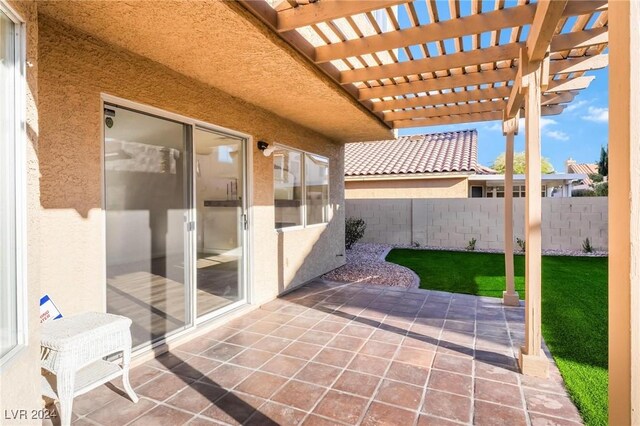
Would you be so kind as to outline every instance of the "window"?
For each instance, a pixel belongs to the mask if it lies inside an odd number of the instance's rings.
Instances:
[[[275,224],[276,228],[283,228],[302,225],[302,153],[285,149],[281,149],[273,154],[274,158],[274,194],[275,216]]]
[[[22,98],[23,76],[21,40],[21,26],[9,11],[4,9],[0,2],[0,94],[0,169],[0,363],[4,362],[25,343],[25,310],[23,293],[25,289],[23,284],[21,262],[23,258],[22,249],[23,224],[21,202],[23,178],[22,174],[24,161],[21,153],[22,115]]]
[[[486,198],[495,198],[493,197],[504,198],[504,187],[499,186],[497,187],[488,187],[486,193]],[[524,198],[526,195],[526,189],[525,185],[514,185],[512,194],[514,198]],[[542,185],[541,192],[541,197],[547,197],[547,189],[546,185]]]
[[[471,197],[474,198],[482,198],[483,196],[483,187],[481,186],[472,186],[471,189]]]
[[[305,154],[305,181],[306,203],[306,224],[308,225],[328,222],[328,204],[329,174],[328,159],[320,156],[309,154]]]
[[[280,229],[290,227],[327,223],[329,219],[329,160],[321,156],[280,147],[274,153],[274,188],[275,228]]]

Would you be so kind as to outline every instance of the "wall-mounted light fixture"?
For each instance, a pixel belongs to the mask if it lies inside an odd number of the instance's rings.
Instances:
[[[261,140],[257,142],[257,147],[261,152],[262,150],[264,157],[268,157],[275,151],[275,147],[269,145],[267,142]]]

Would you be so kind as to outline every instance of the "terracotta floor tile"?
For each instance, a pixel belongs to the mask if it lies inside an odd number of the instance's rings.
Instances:
[[[307,418],[303,423],[304,426],[336,426],[338,423],[334,420],[327,419],[316,415],[311,415],[307,417]]]
[[[181,357],[174,354],[170,352],[165,353],[160,355],[151,360],[147,361],[143,365],[163,370],[164,371],[168,370],[185,361],[185,357]]]
[[[169,373],[165,373],[137,389],[136,392],[139,396],[145,396],[155,400],[162,401],[168,398],[187,386],[188,385],[193,382],[193,379],[183,377],[179,377]]]
[[[227,389],[233,388],[251,374],[253,370],[238,366],[225,364],[207,374],[206,379],[208,379],[210,383]]]
[[[224,342],[236,345],[248,347],[254,344],[260,340],[264,337],[262,334],[247,332],[243,331],[232,336],[226,339]]]
[[[296,341],[283,350],[282,354],[299,358],[306,360],[311,360],[321,349],[322,351],[322,346],[304,342]]]
[[[124,398],[119,398],[98,409],[87,416],[88,419],[105,425],[122,425],[126,424],[153,408],[157,404],[145,398],[142,398],[135,404],[129,400]]]
[[[349,424],[355,424],[363,413],[367,406],[368,400],[363,398],[331,390],[324,397],[314,410],[314,413],[337,420],[338,421]]]
[[[252,426],[293,426],[300,425],[305,415],[305,413],[292,407],[279,404],[272,402],[267,402],[249,418],[245,425]]]
[[[225,394],[226,394],[226,390],[216,386],[212,386],[202,383],[196,382],[191,384],[166,401],[166,403],[173,406],[196,414],[208,407],[212,403]]]
[[[245,350],[245,347],[230,344],[226,343],[221,343],[201,353],[201,356],[203,356],[221,361],[227,361],[235,356],[244,350]]]
[[[505,367],[491,365],[484,362],[475,361],[475,376],[481,378],[512,384],[518,384],[518,373],[509,369]]]
[[[258,371],[249,376],[235,388],[236,390],[267,399],[277,390],[288,381],[288,379],[274,375]]]
[[[414,348],[408,347],[400,347],[397,352],[394,360],[415,365],[426,368],[430,368],[434,358],[435,353],[431,351],[426,351]]]
[[[473,362],[471,359],[438,353],[437,353],[434,359],[433,366],[434,368],[458,373],[462,374],[471,375]]]
[[[220,362],[209,358],[197,356],[193,356],[186,361],[178,365],[171,369],[171,372],[177,375],[194,379],[198,379],[205,375],[212,370],[220,365]]]
[[[312,383],[323,386],[328,386],[332,384],[341,373],[341,369],[327,365],[310,362],[295,376],[296,379]]]
[[[376,389],[378,384],[380,381],[380,377],[346,370],[342,374],[333,386],[334,389],[359,395],[367,398],[371,397]]]
[[[266,321],[262,320],[246,328],[244,331],[249,332],[257,333],[265,335],[270,333],[274,331],[280,327],[280,324]]]
[[[377,341],[370,341],[372,340],[366,342],[360,350],[360,353],[368,355],[371,355],[387,359],[391,359],[394,355],[397,348],[396,344],[385,343]]]
[[[313,359],[313,361],[340,367],[344,367],[348,365],[355,354],[352,352],[331,348],[323,348]]]
[[[271,359],[275,355],[273,353],[250,348],[241,353],[234,357],[229,360],[230,363],[250,368],[257,368]]]
[[[267,372],[275,374],[286,377],[292,377],[304,366],[306,361],[299,359],[281,355],[277,355],[270,360],[259,369],[262,371]]]
[[[527,408],[530,412],[535,412],[578,422],[581,420],[579,413],[568,397],[540,391],[533,389],[525,388],[524,391]]]
[[[522,409],[518,409],[476,400],[475,403],[473,424],[480,426],[526,426],[527,424],[525,413]]]
[[[472,392],[472,377],[468,376],[440,370],[433,369],[429,378],[428,387],[437,390],[444,391],[470,397]]]
[[[383,324],[379,327],[384,327],[384,329],[378,329],[371,335],[370,339],[372,340],[379,341],[390,344],[397,345],[401,343],[404,337],[408,330],[406,330],[407,326],[399,327],[387,324],[388,325]]]
[[[482,400],[506,405],[517,408],[523,408],[522,398],[520,394],[520,388],[517,386],[476,378],[475,383],[475,398]]]
[[[251,348],[265,351],[273,353],[279,353],[293,342],[292,340],[268,335],[269,336],[264,336],[261,340],[257,341]]]
[[[424,405],[421,412],[441,417],[461,422],[469,423],[471,419],[471,399],[469,398],[438,391],[429,388],[426,392]]]
[[[237,333],[238,333],[238,330],[222,326],[211,331],[199,337],[200,337],[220,342]]]
[[[391,379],[419,386],[424,386],[427,380],[429,373],[429,369],[421,367],[393,361],[385,377]]]
[[[338,333],[343,329],[345,325],[341,323],[332,321],[319,321],[313,328],[313,330],[331,333]]]
[[[177,347],[177,349],[186,352],[194,354],[198,354],[214,346],[220,342],[204,338],[199,337]]]
[[[90,392],[74,398],[73,405],[73,412],[78,415],[85,415],[94,411],[102,407],[117,398],[127,398],[122,390],[121,383],[117,384],[121,385],[115,388],[111,386],[105,385],[101,386]],[[142,366],[141,367],[155,372],[156,374],[150,378],[152,378],[163,373],[162,371]]]
[[[227,423],[236,425],[243,424],[265,401],[262,399],[254,396],[231,392],[216,401],[213,405],[212,405],[200,414],[204,416]]]
[[[347,367],[348,369],[378,376],[382,376],[385,372],[391,361],[385,359],[367,355],[361,354],[357,354],[352,361]]]
[[[374,398],[375,400],[415,410],[419,409],[422,399],[423,393],[423,389],[424,388],[390,380],[384,380],[377,393]]]
[[[361,326],[357,325],[349,324],[340,332],[340,334],[348,336],[362,338],[366,339],[374,332],[373,328],[366,326]]]
[[[157,406],[148,412],[141,418],[130,424],[133,426],[144,426],[152,424],[155,426],[171,426],[184,424],[188,422],[194,415],[165,406]]]
[[[417,424],[417,426],[459,426],[460,423],[429,415],[424,414],[420,414]]]
[[[320,331],[316,330],[310,330],[298,338],[298,341],[320,345],[324,345],[334,338],[333,334]]]
[[[349,351],[356,352],[361,348],[365,341],[364,339],[348,336],[338,335],[328,343],[326,347],[332,347]]]
[[[408,425],[412,425],[417,415],[415,411],[410,411],[375,402],[373,402],[369,408],[361,424],[364,426],[387,426]]]
[[[326,389],[322,387],[303,382],[291,380],[275,394],[271,399],[277,402],[303,410],[307,411],[311,409],[322,395],[325,393]]]
[[[537,413],[530,413],[531,426],[581,426],[584,424],[582,422],[578,422],[559,418]]]

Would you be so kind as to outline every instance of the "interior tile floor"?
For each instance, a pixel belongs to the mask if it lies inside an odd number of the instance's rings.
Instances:
[[[499,299],[487,298],[415,289],[411,290],[356,284],[341,285],[316,281],[151,361],[132,370],[131,379],[140,401],[133,405],[121,391],[121,383],[117,381],[75,399],[73,408],[75,425],[181,425],[239,424],[258,425],[445,425],[466,424],[489,425],[581,425],[579,413],[567,395],[556,367],[552,362],[550,380],[540,380],[517,374],[516,361],[517,351],[523,340],[524,308],[502,306]]]

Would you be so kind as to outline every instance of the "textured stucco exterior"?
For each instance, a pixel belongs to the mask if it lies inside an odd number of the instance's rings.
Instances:
[[[38,52],[37,48],[38,34],[36,6],[33,1],[8,1],[9,6],[25,21],[26,39],[26,61],[32,65],[26,68],[26,164],[21,164],[17,167],[26,167],[27,173],[27,215],[26,219],[27,233],[26,255],[27,259],[27,283],[28,337],[27,346],[5,365],[0,368],[0,412],[3,417],[13,417],[10,411],[7,415],[6,410],[26,410],[27,419],[12,420],[4,419],[0,423],[5,424],[38,424],[31,418],[32,410],[40,409],[40,342],[39,321],[40,275],[39,262],[41,255],[39,243],[40,236],[39,169],[37,154],[38,146],[38,65]]]
[[[390,129],[358,103],[340,87],[299,54],[235,1],[205,1],[60,1],[40,2],[38,10],[96,37],[162,64],[175,71],[222,90],[246,101],[338,140],[355,141],[386,139],[392,135]]]
[[[468,195],[468,186],[466,177],[450,178],[415,179],[363,180],[347,180],[345,184],[345,199],[391,199],[414,198],[466,198]]]
[[[319,134],[197,81],[181,75],[157,63],[105,43],[40,14],[40,119],[42,124],[40,153],[43,218],[42,250],[57,255],[44,257],[42,267],[43,276],[42,291],[50,294],[64,313],[105,309],[105,259],[104,214],[102,210],[102,119],[101,92],[245,133],[257,140],[274,141],[329,157],[331,164],[331,201],[332,221],[329,225],[278,233],[274,229],[272,157],[264,157],[258,150],[253,150],[253,201],[250,211],[253,243],[250,254],[253,269],[252,296],[255,303],[267,301],[288,287],[300,284],[341,264],[343,229],[342,145]]]

